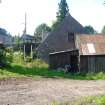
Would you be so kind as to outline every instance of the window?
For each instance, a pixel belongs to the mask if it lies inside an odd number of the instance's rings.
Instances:
[[[70,32],[68,34],[68,41],[70,42],[74,40],[74,33]]]

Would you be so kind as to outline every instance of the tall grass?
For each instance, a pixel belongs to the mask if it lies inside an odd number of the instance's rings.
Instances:
[[[13,57],[13,63],[19,65],[23,65],[24,63],[23,54],[20,50],[19,52],[14,52]]]
[[[23,58],[23,54],[21,52],[17,52],[13,54],[13,63],[11,63],[11,67],[6,68],[2,69],[0,69],[0,78],[5,77],[25,77],[29,76],[34,77],[52,78],[63,78],[78,80],[76,79],[81,80],[105,80],[105,73],[99,72],[101,73],[90,73],[86,74],[76,73],[74,74],[70,73],[66,73],[63,71],[59,71],[59,72],[55,70],[49,69],[49,65],[42,61],[43,60],[37,59],[30,62],[24,62]]]

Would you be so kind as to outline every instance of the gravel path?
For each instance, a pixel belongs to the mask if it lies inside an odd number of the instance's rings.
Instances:
[[[105,81],[100,81],[102,80],[96,81],[88,81],[82,80],[84,81],[78,80],[60,79],[43,79],[35,80],[31,78],[21,79],[16,79],[12,78],[12,79],[0,81],[0,105],[50,105],[51,102],[55,101],[59,102],[72,100],[74,98],[80,96],[84,96],[97,95],[104,94],[105,92]]]

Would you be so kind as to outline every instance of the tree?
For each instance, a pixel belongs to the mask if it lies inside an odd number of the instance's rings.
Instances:
[[[2,44],[0,44],[0,67],[5,67],[7,64],[6,54],[4,45]]]
[[[96,32],[93,27],[89,25],[90,26],[85,26],[84,28],[86,32],[86,33],[91,34],[97,33]]]
[[[11,36],[11,34],[9,32],[8,33],[6,29],[2,28],[0,28],[0,34],[2,35],[6,35]]]
[[[66,1],[67,0],[61,0],[61,2],[57,5],[59,5],[59,9],[58,10],[57,15],[56,18],[57,16],[57,21],[60,22],[64,19],[66,15],[69,11],[68,5]]]
[[[36,29],[34,33],[34,35],[37,41],[38,39],[39,41],[43,39],[40,38],[42,38],[42,34],[46,33],[51,32],[51,29],[47,24],[43,23],[44,24],[40,24]]]
[[[59,23],[57,20],[53,22],[51,28],[52,26],[52,30],[55,30]]]
[[[0,34],[5,35],[7,35],[7,31],[5,29],[1,28],[0,29]]]
[[[12,40],[13,48],[15,51],[19,51],[22,43],[23,43],[23,39],[20,39],[22,38],[18,35],[16,35],[12,37]]]
[[[52,28],[53,29],[55,29],[56,28],[58,24],[60,24],[65,17],[69,11],[69,8],[67,3],[66,0],[61,0],[59,4],[57,5],[59,6],[56,18],[58,19],[53,23]]]
[[[104,25],[102,30],[101,33],[104,34],[105,34],[105,25]]]
[[[40,34],[40,35],[44,32],[50,32],[51,30],[51,29],[47,24],[43,23],[44,24],[40,24],[36,29],[35,32],[36,34]]]

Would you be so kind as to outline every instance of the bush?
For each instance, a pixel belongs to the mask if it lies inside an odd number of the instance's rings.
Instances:
[[[34,50],[33,55],[33,59],[36,59],[37,58],[37,54]]]
[[[3,45],[0,45],[0,67],[3,67],[7,65],[7,61],[5,48]]]
[[[11,48],[7,48],[6,51],[6,57],[8,62],[11,63],[13,62],[13,49]]]
[[[22,52],[20,51],[21,52],[17,51],[19,52],[14,52],[13,55],[13,63],[18,64],[23,64],[24,62],[24,57]]]
[[[26,58],[26,62],[32,62],[33,59],[31,57],[27,56]]]

